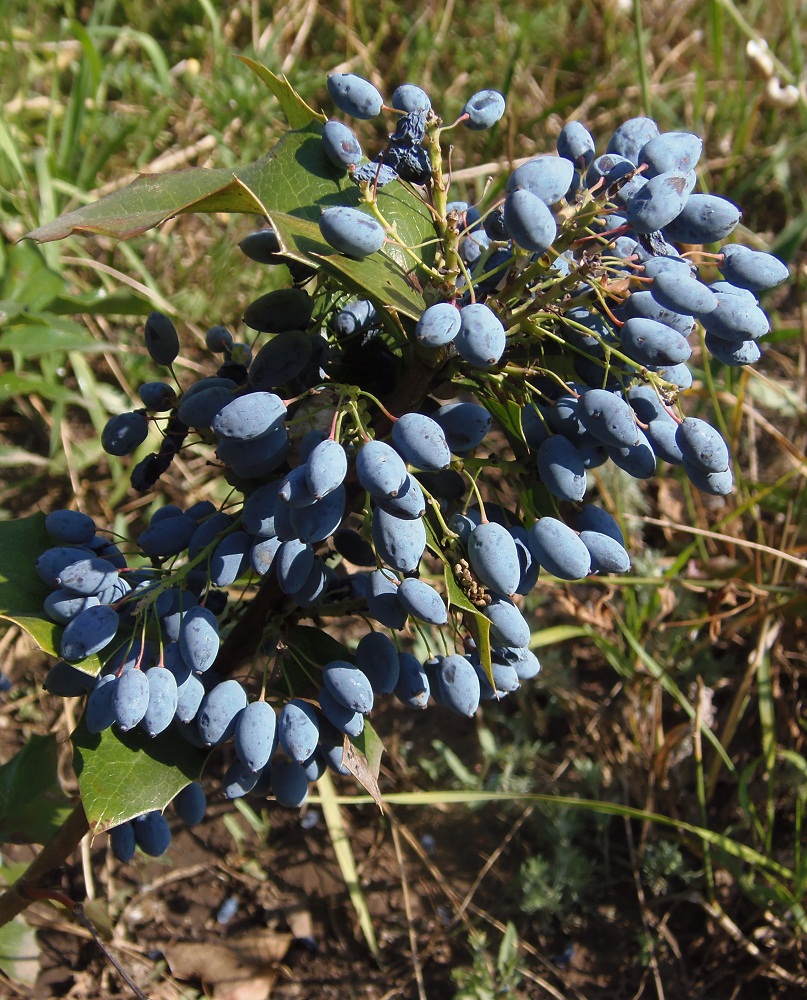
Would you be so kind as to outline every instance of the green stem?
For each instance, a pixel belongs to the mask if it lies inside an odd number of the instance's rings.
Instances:
[[[441,280],[441,275],[434,269],[430,267],[402,240],[398,234],[396,225],[388,222],[375,201],[367,201],[366,203],[377,220],[383,227],[388,238],[392,242],[411,258],[417,269],[426,271],[434,280]]]
[[[432,196],[436,215],[435,225],[442,247],[442,263],[440,280],[443,293],[449,298],[453,297],[456,285],[456,279],[460,272],[460,261],[458,252],[459,234],[447,221],[448,190],[449,186],[443,175],[442,149],[440,139],[442,130],[438,123],[427,128],[427,144],[432,172]]]
[[[459,536],[450,529],[447,523],[443,517],[439,502],[423,485],[419,483],[423,492],[429,503],[440,526],[444,533],[444,538],[455,538]]]
[[[595,332],[566,319],[566,322],[589,335],[594,336],[606,352],[606,362],[612,356],[634,369],[636,374],[652,385],[657,391],[661,390],[666,396],[677,390],[677,387],[670,383],[606,342]],[[581,349],[569,343],[565,338],[551,330],[530,321],[529,326],[531,332],[555,341],[581,356],[590,358],[591,356]]]
[[[395,423],[399,418],[390,413],[388,409],[384,405],[375,395],[365,390],[358,390],[357,396],[370,399],[384,414],[392,423]]]

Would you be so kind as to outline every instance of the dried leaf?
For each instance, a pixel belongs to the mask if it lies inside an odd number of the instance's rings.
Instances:
[[[377,780],[370,767],[366,757],[362,754],[346,738],[343,753],[343,763],[372,797],[383,813],[383,805]]]
[[[265,975],[253,977],[240,983],[233,988],[227,987],[215,987],[213,994],[214,1000],[269,1000],[273,989],[278,977],[277,973],[273,971]]]
[[[310,940],[314,938],[314,923],[310,910],[300,905],[296,905],[283,910],[283,916],[287,923],[292,934],[296,940]]]
[[[214,1000],[267,1000],[277,979],[276,965],[284,958],[293,939],[293,934],[264,931],[221,942],[180,942],[165,948],[165,956],[172,973],[179,980],[199,980],[212,989]]]

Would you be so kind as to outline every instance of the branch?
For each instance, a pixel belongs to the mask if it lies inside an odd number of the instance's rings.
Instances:
[[[80,802],[54,835],[43,848],[20,879],[0,896],[0,928],[8,923],[35,900],[27,894],[27,890],[41,887],[47,876],[61,868],[71,853],[77,849],[83,837],[90,830],[83,806]]]

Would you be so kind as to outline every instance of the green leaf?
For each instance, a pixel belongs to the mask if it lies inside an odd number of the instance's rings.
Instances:
[[[25,307],[21,304],[10,299],[0,299],[0,323],[5,324],[17,316],[25,313]]]
[[[326,116],[311,109],[303,99],[292,87],[285,76],[278,76],[257,61],[245,56],[238,56],[241,62],[254,72],[276,97],[290,127],[294,129],[307,125],[311,120],[317,120],[323,124],[327,121]]]
[[[194,211],[263,213],[263,206],[237,180],[230,171],[223,169],[192,168],[184,171],[141,176],[127,186],[93,203],[63,215],[29,233],[25,236],[40,243],[63,239],[72,234],[96,234],[124,240],[141,234],[180,213]]]
[[[457,582],[451,564],[439,542],[431,522],[427,517],[424,521],[427,534],[427,542],[430,549],[443,563],[444,571],[444,581],[449,605],[463,612],[466,626],[470,632],[476,644],[481,663],[491,686],[495,687],[493,680],[491,659],[490,622],[469,599]]]
[[[85,353],[120,350],[116,345],[97,340],[84,328],[79,324],[71,322],[55,315],[39,314],[28,319],[10,329],[0,337],[0,350],[16,351],[24,358],[34,358],[42,355],[77,350]]]
[[[315,222],[290,215],[271,212],[270,220],[282,243],[285,256],[323,269],[351,291],[363,297],[372,299],[404,315],[418,319],[425,308],[423,297],[412,284],[405,271],[384,251],[358,261],[337,252],[322,238],[319,227]]]
[[[0,768],[0,843],[44,843],[57,831],[72,809],[67,799],[61,791],[58,779],[58,751],[56,737],[32,735],[19,752]]]
[[[490,620],[482,614],[475,610],[472,615],[466,615],[466,624],[475,642],[477,653],[491,687],[496,688],[492,672],[491,625]]]
[[[73,762],[87,819],[93,833],[100,833],[148,811],[162,809],[186,786],[200,777],[209,752],[193,746],[171,729],[153,738],[140,730],[133,730],[124,735],[110,728],[99,734],[90,734],[83,721],[71,736],[74,749]]]
[[[27,186],[28,178],[26,170],[18,151],[17,143],[8,128],[2,120],[0,120],[0,152],[5,155],[11,165],[14,169],[23,188]]]
[[[472,603],[458,585],[449,561],[441,550],[431,524],[427,519],[426,524],[429,546],[444,563],[444,579],[449,605],[463,611],[465,623],[475,642],[480,662],[491,685],[495,689],[492,671],[492,657],[490,635],[490,622]]]
[[[266,213],[281,212],[316,221],[322,206],[343,204],[346,200],[345,192],[356,190],[345,173],[336,169],[324,153],[321,140],[321,127],[318,122],[311,122],[307,127],[285,133],[268,155],[238,170],[237,176],[262,204]]]
[[[360,262],[336,253],[322,238],[317,222],[322,208],[331,205],[358,206],[361,195],[345,173],[336,169],[323,152],[319,120],[309,120],[305,126],[284,134],[269,154],[235,172],[197,168],[171,173],[141,176],[130,185],[90,205],[79,208],[28,234],[28,238],[41,242],[64,238],[73,233],[95,233],[123,239],[140,234],[177,214],[191,212],[238,212],[270,216],[288,257],[327,270],[358,294],[369,296],[412,318],[418,319],[426,305],[419,291],[421,263],[431,264],[435,255],[435,231],[427,205],[415,194],[401,184],[390,185],[378,194],[378,207],[390,225],[394,225],[401,240],[413,249],[413,256],[389,241],[383,251]]]
[[[393,183],[379,191],[377,197],[378,208],[387,222],[394,225],[401,241],[414,250],[416,257],[431,267],[434,262],[437,249],[437,235],[430,210],[421,197],[403,184]],[[414,262],[411,256],[393,245],[387,244],[386,251],[407,271],[413,268]]]
[[[515,925],[510,921],[508,921],[505,932],[500,945],[497,957],[497,967],[501,975],[512,975],[516,968],[519,958],[519,943],[518,934]]]
[[[0,927],[0,968],[9,979],[28,987],[33,987],[40,971],[40,948],[34,928],[29,927],[22,917],[19,916]]]
[[[40,243],[64,238],[72,234],[94,233],[124,240],[143,233],[178,214],[193,212],[227,212],[265,215],[271,210],[317,217],[320,203],[340,203],[339,193],[349,184],[346,176],[337,171],[324,154],[319,136],[322,128],[313,121],[304,129],[285,133],[267,155],[235,172],[224,169],[193,168],[180,171],[141,176],[127,186],[93,203],[66,214],[29,233],[25,236]]]
[[[42,603],[51,590],[36,573],[35,565],[38,555],[55,544],[46,531],[44,514],[38,513],[26,518],[0,522],[0,618],[14,622],[33,638],[39,648],[58,658],[62,629],[45,617]],[[100,661],[94,656],[75,665],[77,669],[95,675],[100,669]]]
[[[36,572],[35,563],[39,555],[54,544],[45,530],[45,517],[41,512],[27,518],[0,522],[0,617],[15,622],[29,634],[43,650],[57,656],[55,643],[62,630],[45,618],[42,608],[45,597],[50,593],[50,589],[40,578]]]

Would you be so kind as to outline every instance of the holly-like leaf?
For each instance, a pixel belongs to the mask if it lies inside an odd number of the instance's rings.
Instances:
[[[41,553],[55,544],[46,531],[44,514],[38,513],[25,518],[0,522],[0,618],[14,622],[33,638],[39,648],[53,656],[58,656],[63,629],[45,617],[42,603],[51,590],[36,573],[35,563]],[[75,665],[77,669],[95,675],[100,669],[100,660],[94,655]],[[2,399],[2,384],[0,380],[0,399]]]
[[[457,583],[450,566],[446,563],[444,567],[444,576],[449,604],[463,611],[464,621],[476,644],[476,648],[481,664],[490,683],[495,688],[492,672],[492,659],[490,635],[490,620],[486,617],[473,605]]]
[[[317,120],[324,124],[327,120],[325,115],[314,111],[293,88],[285,76],[278,76],[266,67],[251,58],[244,56],[238,56],[241,62],[254,72],[268,88],[277,99],[289,125],[293,129],[307,125],[312,120]]]
[[[492,654],[490,634],[491,630],[491,624],[489,619],[476,610],[471,614],[466,612],[465,623],[475,642],[477,653],[488,680],[492,687],[496,690],[492,669]]]
[[[61,791],[58,779],[58,755],[56,737],[32,735],[19,752],[0,768],[0,843],[44,843],[57,831],[72,809],[67,799]]]
[[[266,213],[281,212],[316,221],[323,206],[343,204],[353,187],[345,172],[337,169],[325,155],[321,140],[321,125],[317,122],[311,122],[306,127],[285,133],[267,156],[237,171],[237,176],[262,204]]]
[[[395,226],[398,236],[412,251],[417,259],[430,266],[434,263],[437,247],[437,236],[430,210],[421,197],[408,187],[400,183],[391,183],[377,193],[378,208],[387,222]],[[409,271],[416,265],[411,254],[388,244],[387,251],[399,264],[403,269]]]
[[[35,564],[39,555],[54,544],[45,530],[45,516],[38,512],[30,517],[0,522],[0,617],[14,622],[30,635],[41,649],[53,655],[57,655],[58,643],[62,629],[46,619],[43,610],[43,601],[51,590],[36,573]]]
[[[369,298],[389,309],[416,320],[420,318],[426,307],[423,297],[407,273],[382,252],[360,262],[331,251],[332,256],[319,258],[319,263],[323,269],[339,280],[345,288],[363,298]]]
[[[90,734],[83,721],[71,736],[74,749],[73,762],[87,819],[93,833],[99,833],[151,810],[162,810],[188,784],[199,779],[208,755],[207,751],[193,746],[171,729],[153,738],[141,730],[133,730],[124,735],[110,728],[99,734]]]
[[[141,234],[178,214],[194,212],[227,212],[265,215],[271,210],[317,217],[320,204],[339,204],[339,194],[349,183],[346,176],[338,171],[325,156],[320,139],[321,125],[312,121],[306,128],[285,133],[268,154],[234,172],[225,169],[191,168],[180,171],[140,176],[128,186],[93,203],[66,214],[26,235],[39,243],[62,239],[72,234],[97,234],[122,239]]]
[[[26,235],[39,243],[65,238],[69,235],[94,233],[124,239],[143,233],[178,214],[193,212],[236,212],[268,216],[276,228],[287,257],[324,269],[345,282],[352,291],[386,303],[390,308],[418,319],[426,306],[419,291],[424,264],[430,267],[435,255],[435,231],[428,208],[417,194],[397,182],[378,192],[378,208],[411,253],[388,241],[382,252],[359,262],[337,253],[323,240],[317,224],[321,208],[335,205],[358,206],[361,196],[346,174],[335,167],[323,152],[319,116],[300,127],[283,135],[268,155],[232,173],[222,169],[193,168],[181,171],[141,176],[125,188],[57,219]],[[300,107],[296,105],[295,122],[301,119]]]
[[[35,929],[29,926],[22,917],[17,917],[0,927],[0,968],[9,979],[24,986],[33,987],[40,972],[40,948]]]
[[[369,298],[398,313],[418,319],[425,308],[423,297],[416,289],[405,271],[384,251],[359,260],[338,253],[323,239],[318,225],[314,222],[294,216],[274,212],[270,214],[270,222],[280,238],[286,257],[325,270],[351,292],[363,298]]]
[[[439,543],[438,537],[430,520],[426,518],[424,522],[427,534],[427,543],[430,550],[443,562],[444,580],[449,606],[462,612],[465,624],[476,644],[476,650],[485,673],[491,685],[495,689],[492,672],[492,659],[490,635],[490,622],[469,599],[456,580],[450,560]]]
[[[228,169],[191,168],[183,171],[140,176],[127,186],[95,202],[63,215],[28,233],[26,237],[40,243],[63,239],[72,234],[86,235],[93,234],[125,239],[141,234],[180,213],[207,211],[263,213],[263,206],[237,180]]]

